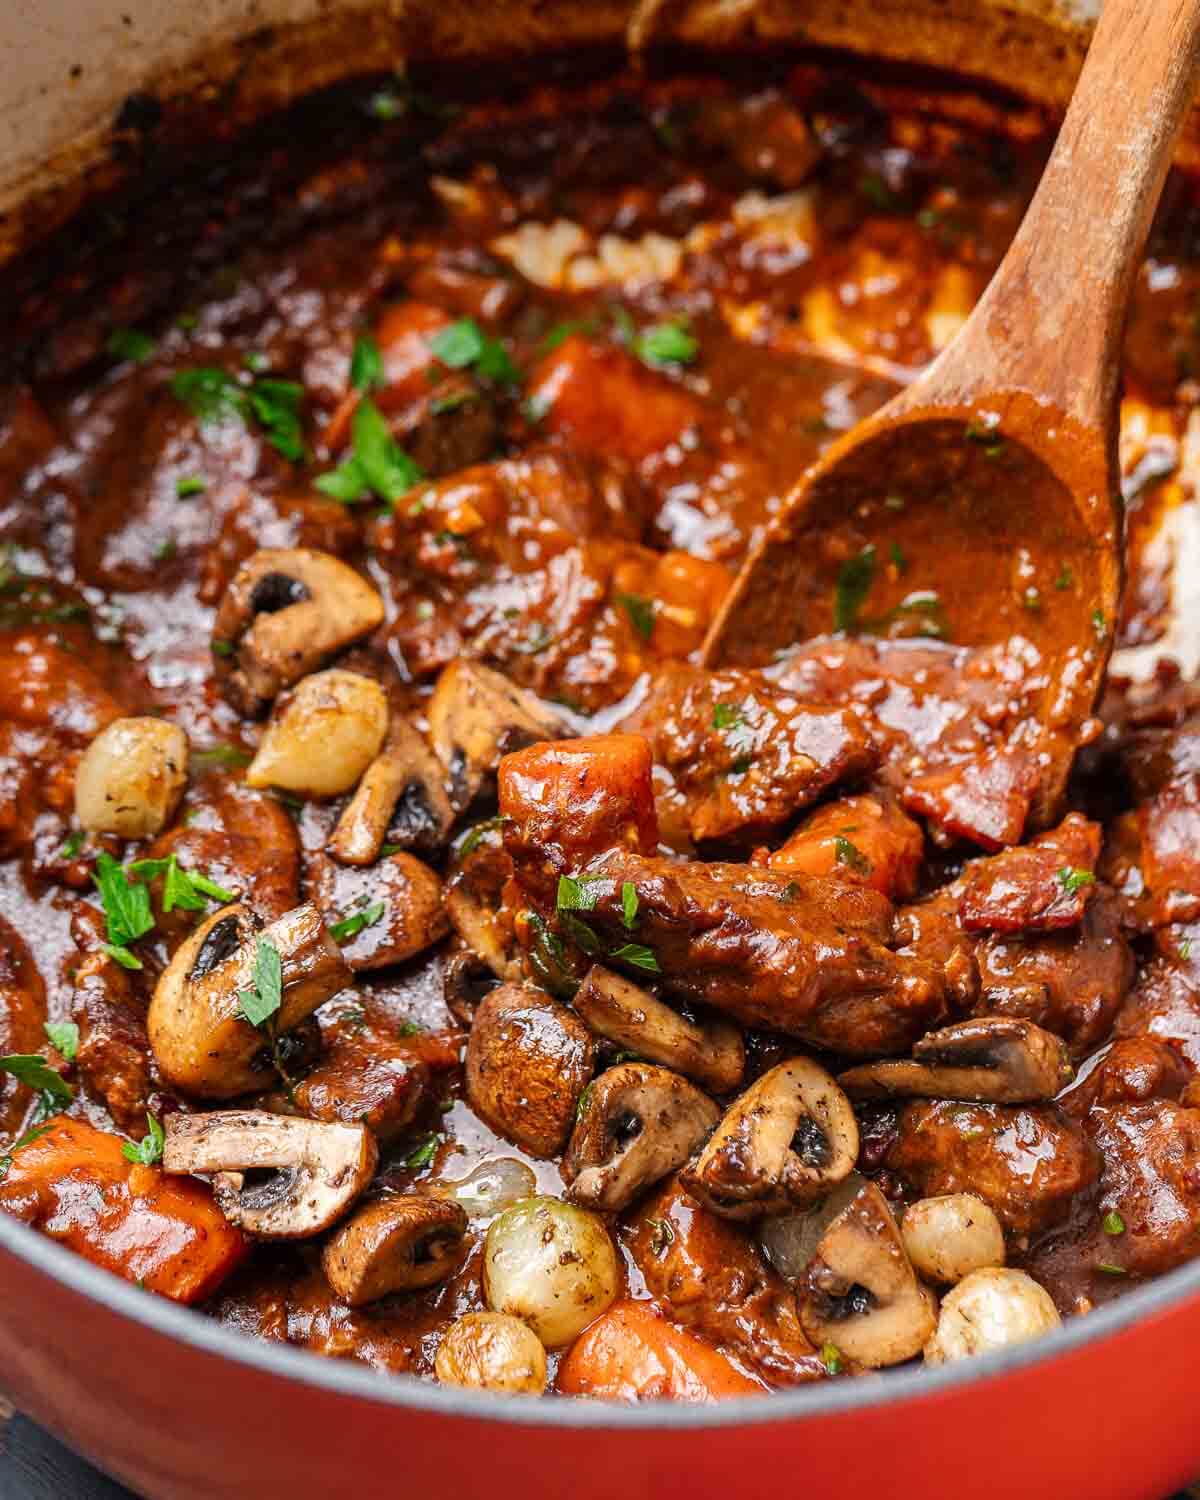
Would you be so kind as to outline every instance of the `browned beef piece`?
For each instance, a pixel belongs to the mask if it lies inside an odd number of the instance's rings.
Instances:
[[[691,837],[697,841],[728,837],[759,838],[816,800],[833,785],[869,773],[879,759],[859,716],[847,708],[810,705],[751,671],[708,672],[679,663],[657,673],[647,696],[621,727],[649,738],[656,764],[667,770],[673,783],[669,795],[683,798]]]
[[[1066,1219],[1074,1197],[1092,1187],[1099,1175],[1099,1155],[1077,1125],[1054,1106],[1009,1106],[943,1101],[913,1101],[900,1112],[897,1139],[888,1151],[884,1162],[921,1196],[966,1192],[976,1194],[991,1206],[1008,1232],[1022,1236],[1042,1231]]]
[[[956,1007],[964,1010],[974,1004],[979,994],[980,976],[975,954],[976,939],[964,932],[958,917],[960,889],[956,883],[946,887],[925,901],[897,910],[894,935],[899,953],[918,959],[939,969],[944,975],[948,991]]]
[[[500,441],[500,425],[495,401],[467,375],[455,374],[435,385],[412,406],[397,425],[396,435],[423,473],[430,478],[439,478],[484,462],[495,453]]]
[[[247,901],[266,922],[277,917],[299,904],[300,850],[295,824],[283,805],[273,796],[249,789],[225,774],[206,773],[191,786],[179,820],[150,845],[146,856],[160,859],[175,854],[183,867],[200,873]],[[193,928],[196,914],[179,909],[159,917],[159,926],[173,944],[182,941]],[[155,911],[160,910],[156,889]]]
[[[1072,1088],[1057,1099],[1058,1106],[1074,1118],[1081,1119],[1095,1106],[1145,1102],[1157,1099],[1177,1100],[1189,1081],[1190,1072],[1170,1046],[1152,1037],[1144,1036],[1115,1042]]]
[[[1096,1106],[1087,1117],[1083,1126],[1103,1155],[1103,1169],[1097,1213],[1103,1225],[1104,1215],[1117,1214],[1124,1231],[1105,1234],[1104,1261],[1124,1268],[1130,1274],[1152,1276],[1171,1269],[1200,1254],[1200,1111],[1159,1098],[1147,1103]]]
[[[749,1365],[772,1384],[784,1386],[822,1377],[827,1371],[800,1327],[794,1294],[769,1265],[743,1229],[708,1212],[674,1182],[666,1186],[631,1215],[627,1246],[652,1295],[668,1306],[672,1320],[698,1332]]]
[[[1103,886],[1089,903],[1080,928],[1031,936],[990,935],[975,948],[982,983],[977,1013],[1013,1015],[1029,1019],[1064,1038],[1076,1060],[1088,1054],[1107,1037],[1134,976],[1134,958],[1123,933],[1115,897]]]
[[[706,1003],[750,1025],[767,1027],[854,1057],[906,1051],[916,1038],[947,1018],[947,985],[940,968],[892,950],[893,909],[888,899],[869,889],[813,877],[791,877],[745,865],[674,861],[615,850],[593,863],[595,905],[586,915],[611,952],[630,942],[649,947],[667,989],[680,996]],[[625,923],[625,885],[637,892],[637,912],[632,932]],[[645,979],[645,963],[630,968]]]
[[[117,1126],[138,1139],[144,1134],[154,1088],[152,1056],[145,1025],[145,1004],[135,992],[130,973],[99,950],[86,953],[76,969],[72,1015],[79,1028],[77,1067],[87,1091],[104,1104]]]
[[[1007,850],[990,858],[972,862],[962,876],[963,892],[959,910],[960,921],[966,930],[1004,933],[1045,932],[1077,926],[1083,917],[1086,904],[1095,891],[1095,870],[1100,851],[1101,828],[1074,812],[1055,829],[1036,837],[1030,844]]]
[[[0,917],[0,1053],[28,1054],[41,1052],[45,1045],[46,996],[43,980],[24,941],[10,925]],[[31,1091],[7,1073],[0,1073],[0,1139],[18,1131],[31,1098]]]
[[[1119,1038],[1151,1037],[1170,1045],[1192,1074],[1200,1073],[1200,990],[1189,944],[1186,957],[1161,953],[1142,967],[1137,982],[1116,1019],[1113,1033]]]
[[[429,1069],[412,1051],[365,1025],[357,1029],[354,1020],[344,1017],[335,1028],[322,1027],[326,1048],[315,1066],[295,1087],[295,1105],[300,1112],[314,1119],[343,1124],[366,1124],[381,1142],[403,1133],[428,1095]]]

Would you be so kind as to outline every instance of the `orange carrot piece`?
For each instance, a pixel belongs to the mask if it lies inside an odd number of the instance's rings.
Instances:
[[[615,1304],[579,1337],[559,1367],[557,1388],[565,1394],[632,1402],[654,1399],[669,1399],[701,1405],[735,1396],[763,1393],[764,1387],[737,1369],[726,1357],[691,1334],[670,1325],[646,1303],[627,1301]]]
[[[896,901],[908,899],[915,893],[919,868],[924,854],[923,830],[890,797],[871,795],[846,797],[814,811],[766,861],[770,868],[792,874],[832,877],[874,888]]]
[[[206,1299],[245,1258],[248,1248],[244,1235],[224,1219],[206,1186],[191,1178],[166,1176],[159,1168],[132,1163],[122,1153],[122,1138],[61,1115],[48,1123],[45,1133],[14,1152],[8,1174],[0,1184],[0,1207],[98,1265],[177,1302],[192,1303]]]

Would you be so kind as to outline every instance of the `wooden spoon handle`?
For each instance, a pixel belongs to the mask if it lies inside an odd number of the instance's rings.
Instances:
[[[1200,43],[1200,0],[1107,0],[1068,111],[1039,188],[1005,258],[958,339],[911,392],[923,405],[944,396],[956,401],[987,391],[1021,391],[1046,401],[1088,426],[1103,425],[1115,397],[1121,344],[1131,285],[1193,90]]]

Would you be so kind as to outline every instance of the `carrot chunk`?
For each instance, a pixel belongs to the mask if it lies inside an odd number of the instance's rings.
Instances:
[[[632,1402],[662,1398],[705,1405],[732,1396],[763,1393],[764,1388],[737,1369],[726,1357],[696,1337],[670,1325],[644,1303],[628,1301],[616,1303],[578,1338],[559,1368],[557,1388],[565,1394]]]
[[[244,1236],[224,1219],[206,1186],[192,1179],[166,1176],[159,1168],[132,1163],[123,1156],[122,1138],[61,1115],[50,1122],[43,1134],[14,1152],[8,1174],[0,1183],[0,1207],[99,1266],[175,1301],[190,1304],[207,1298],[244,1259],[248,1248]]]

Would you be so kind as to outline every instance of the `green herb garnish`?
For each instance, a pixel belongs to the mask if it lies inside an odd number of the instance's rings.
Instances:
[[[644,363],[655,368],[660,368],[689,363],[695,359],[699,346],[698,341],[684,322],[678,320],[659,323],[637,333],[631,341],[632,352]]]
[[[423,474],[419,467],[393,439],[383,416],[373,402],[364,397],[357,405],[352,421],[352,455],[334,470],[320,476],[314,481],[317,490],[344,504],[353,504],[375,495],[390,506],[422,480]]]
[[[353,350],[350,367],[350,383],[353,388],[364,394],[385,384],[386,379],[383,358],[378,343],[371,335],[363,335],[356,340]]]
[[[185,499],[203,493],[207,487],[206,479],[197,475],[179,477],[176,481],[176,494],[178,498]]]
[[[76,1060],[79,1044],[79,1026],[73,1021],[51,1022],[44,1023],[44,1031],[52,1046],[69,1062]]]
[[[836,835],[834,840],[836,863],[845,865],[859,873],[869,874],[872,868],[872,864],[868,857],[854,844],[849,839],[842,835]]]
[[[635,925],[639,906],[639,899],[635,884],[627,881],[622,883],[621,891],[622,905],[622,921],[626,929],[632,931]]]
[[[869,544],[856,556],[843,563],[839,571],[834,600],[834,629],[838,631],[850,631],[854,629],[863,604],[872,586],[876,564],[876,550],[874,544]]]
[[[452,369],[463,369],[473,367],[478,374],[497,384],[505,385],[519,383],[521,376],[501,342],[486,335],[473,319],[465,318],[452,323],[434,335],[429,344],[432,353],[443,364]]]
[[[1124,1234],[1126,1227],[1125,1222],[1119,1211],[1111,1210],[1102,1218],[1102,1228],[1105,1234],[1112,1236],[1118,1236]]]
[[[837,1346],[831,1342],[826,1342],[821,1348],[821,1357],[828,1373],[832,1376],[840,1373],[842,1366],[842,1355]]]
[[[82,849],[85,841],[85,834],[80,830],[74,830],[67,837],[55,856],[57,860],[72,861],[77,857]]]
[[[0,1072],[5,1072],[36,1092],[39,1096],[39,1107],[43,1118],[57,1108],[70,1103],[75,1097],[74,1090],[61,1074],[51,1067],[43,1056],[34,1054],[10,1054],[0,1056]]]
[[[387,905],[381,901],[370,904],[330,925],[329,930],[335,941],[340,944],[350,941],[366,928],[376,924],[384,915]]]
[[[1094,873],[1090,871],[1071,867],[1062,867],[1056,873],[1056,878],[1066,894],[1073,895],[1083,887],[1094,883],[1096,878]]]
[[[126,327],[117,327],[111,331],[105,345],[106,352],[114,358],[137,363],[144,362],[153,354],[156,346],[154,339],[138,329]]]
[[[610,957],[619,960],[648,972],[661,973],[661,969],[656,956],[651,948],[640,944],[626,943],[612,952]]]
[[[637,595],[627,594],[616,594],[616,603],[624,609],[635,632],[644,640],[649,641],[653,634],[655,622],[655,614],[653,601]]]
[[[99,891],[105,915],[108,941],[102,950],[119,963],[128,969],[142,969],[142,962],[130,950],[129,945],[150,932],[155,924],[147,888],[141,883],[131,883],[121,865],[106,852],[99,853],[92,878]]]
[[[431,1163],[435,1155],[439,1142],[439,1137],[435,1134],[428,1134],[405,1159],[405,1166],[411,1170],[418,1170],[427,1166]]]
[[[299,383],[273,378],[261,378],[246,386],[220,367],[198,367],[177,372],[171,379],[171,390],[192,412],[203,427],[238,421],[248,426],[252,418],[258,423],[267,439],[283,456],[294,462],[302,459],[305,453],[300,412],[305,390]]]
[[[165,1135],[163,1128],[157,1120],[147,1112],[146,1117],[148,1129],[148,1134],[138,1143],[127,1141],[122,1144],[122,1153],[127,1160],[136,1164],[151,1166],[159,1162],[162,1158]]]
[[[471,855],[479,846],[484,837],[490,832],[502,829],[505,819],[504,815],[497,815],[474,825],[465,834],[459,847],[458,853],[459,859],[464,859]]]
[[[251,989],[239,991],[239,1012],[255,1029],[260,1029],[276,1015],[282,1004],[282,966],[279,951],[269,939],[260,938],[257,943]]]
[[[745,721],[745,716],[740,706],[733,703],[718,702],[714,706],[712,720],[712,727],[720,732],[743,725]]]
[[[1119,1276],[1123,1276],[1127,1274],[1127,1269],[1114,1263],[1104,1262],[1098,1262],[1093,1269],[1106,1275]]]

